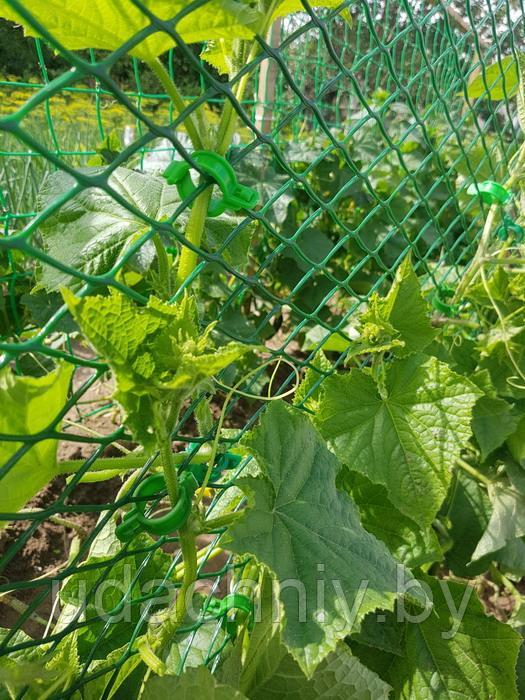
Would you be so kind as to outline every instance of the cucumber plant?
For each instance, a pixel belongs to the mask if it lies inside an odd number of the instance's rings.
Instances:
[[[477,257],[457,285],[456,298],[448,305],[444,287],[434,297],[434,313],[408,256],[401,262],[388,293],[373,295],[356,319],[356,338],[338,359],[339,371],[321,350],[295,389],[293,406],[280,398],[271,400],[259,423],[228,456],[218,453],[224,410],[212,441],[196,454],[173,455],[171,439],[185,400],[204,391],[215,392],[217,374],[257,348],[236,342],[215,347],[212,325],[200,326],[198,291],[190,288],[201,245],[220,248],[237,226],[247,233],[236,246],[223,247],[234,267],[250,245],[250,227],[225,213],[210,222],[211,188],[204,179],[188,215],[182,212],[178,190],[163,179],[121,167],[117,160],[107,168],[52,175],[41,189],[41,287],[51,294],[59,290],[81,333],[110,371],[126,428],[142,450],[120,459],[103,460],[100,478],[130,472],[119,494],[140,496],[142,469],[148,457],[159,453],[163,479],[172,513],[189,493],[190,508],[178,529],[179,562],[152,537],[164,516],[119,537],[131,511],[102,515],[85,561],[65,577],[60,588],[61,615],[40,645],[21,631],[0,630],[6,652],[0,659],[0,677],[8,697],[151,698],[167,693],[236,698],[299,697],[383,698],[464,697],[505,700],[519,697],[525,678],[518,665],[523,629],[522,597],[515,583],[525,574],[525,431],[524,276],[519,246],[491,235],[496,214],[489,214]],[[226,101],[217,128],[208,123],[203,108],[189,111],[159,57],[174,41],[207,42],[201,58],[231,78],[236,104],[242,99],[259,44],[275,19],[305,7],[294,0],[214,0],[198,3],[151,1],[70,3],[66,22],[55,0],[35,0],[29,11],[19,1],[0,2],[0,13],[46,39],[48,30],[63,49],[126,50],[151,68],[175,104],[195,149],[226,154],[238,121],[232,101]],[[10,411],[1,416],[2,432],[15,436],[38,436],[43,429],[34,414],[61,420],[71,377],[71,367],[64,362],[44,377],[18,377],[7,367],[0,377]],[[49,442],[19,440],[1,447],[9,486],[1,496],[2,512],[17,512],[53,474],[75,471],[80,465],[58,462]],[[235,557],[233,592],[222,600],[203,595],[195,587],[204,562],[227,551]],[[484,573],[514,595],[514,609],[507,625],[485,613],[474,591]],[[219,490],[230,487],[208,515],[203,503],[207,486]],[[221,470],[229,456],[241,473],[232,486]],[[180,227],[188,244],[170,253],[169,235]],[[522,158],[519,150],[507,187],[518,187]],[[201,548],[198,538],[223,535],[217,546]],[[130,268],[143,278],[137,289],[126,286]],[[75,189],[75,174],[83,184],[98,183],[98,189]],[[73,57],[72,81],[86,66]],[[133,522],[149,522],[134,502]],[[111,84],[105,61],[96,76]],[[108,580],[112,584],[103,601],[96,593]],[[251,370],[227,393],[232,396],[252,374]],[[315,5],[335,9],[339,3],[325,1]],[[93,289],[93,278],[111,289]]]

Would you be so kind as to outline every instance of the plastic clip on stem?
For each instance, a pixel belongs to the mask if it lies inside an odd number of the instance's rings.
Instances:
[[[439,285],[432,297],[432,305],[434,308],[445,316],[450,318],[456,316],[459,311],[459,304],[452,304],[446,301],[452,299],[455,295],[455,290],[447,285]]]
[[[501,205],[505,205],[511,200],[512,196],[510,192],[504,187],[498,183],[489,180],[479,183],[473,183],[467,188],[467,193],[473,196],[478,195],[483,202],[490,205],[498,204]]]
[[[496,235],[500,240],[505,241],[511,232],[514,236],[515,240],[520,244],[524,239],[525,233],[525,229],[512,219],[509,215],[505,214],[503,217],[503,221],[501,225],[496,231]]]
[[[492,181],[485,181],[476,185],[473,183],[467,188],[467,193],[474,196],[478,195],[485,204],[494,205],[506,206],[512,199],[512,195],[504,186]],[[500,240],[504,241],[508,238],[510,233],[513,233],[515,238],[518,242],[522,242],[525,236],[525,229],[514,221],[512,217],[505,213],[502,215],[502,223],[496,231],[496,235]]]
[[[177,502],[168,513],[160,517],[149,517],[145,516],[146,502],[155,498],[167,488],[163,474],[157,474],[147,477],[137,488],[134,495],[138,500],[132,506],[129,512],[125,514],[121,523],[116,529],[117,538],[123,542],[128,542],[141,532],[157,535],[168,535],[184,527],[191,513],[193,496],[197,488],[201,486],[207,470],[207,463],[190,465],[179,477],[179,497]],[[218,479],[223,471],[234,469],[241,462],[241,457],[229,452],[218,455],[212,475],[213,479]]]
[[[247,617],[252,618],[254,611],[254,607],[253,603],[249,597],[243,594],[237,593],[227,595],[224,599],[211,598],[207,606],[206,611],[218,618],[222,618],[222,626],[232,638],[236,636],[238,624],[246,619]],[[233,619],[229,618],[228,615],[233,609],[237,612]]]
[[[163,474],[156,474],[149,477],[140,484],[135,493],[135,497],[143,500],[135,502],[130,511],[124,515],[122,522],[116,529],[116,535],[121,542],[129,542],[142,531],[159,536],[170,534],[184,526],[188,519],[191,512],[193,496],[199,485],[193,474],[187,470],[179,478],[179,497],[177,502],[168,513],[160,517],[146,517],[145,510],[147,501],[153,499],[166,488]]]
[[[238,183],[235,172],[229,162],[223,157],[213,151],[200,150],[193,153],[192,158],[198,166],[200,171],[208,176],[217,184],[221,191],[222,197],[211,201],[208,208],[208,216],[213,217],[219,216],[227,210],[238,211],[245,209],[252,209],[257,203],[259,199],[258,193],[253,189]],[[163,175],[170,185],[176,185],[180,196],[183,200],[192,196],[196,189],[190,174],[191,166],[185,161],[175,161],[168,166]]]

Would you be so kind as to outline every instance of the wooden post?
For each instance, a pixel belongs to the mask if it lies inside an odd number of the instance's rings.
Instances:
[[[272,130],[273,121],[274,105],[276,90],[276,81],[278,73],[278,66],[276,62],[270,59],[266,59],[260,63],[259,72],[259,76],[257,94],[257,102],[255,114],[255,123],[258,129],[263,133],[268,133]],[[273,24],[269,33],[269,43],[272,48],[279,46],[281,34],[282,19],[278,18]]]

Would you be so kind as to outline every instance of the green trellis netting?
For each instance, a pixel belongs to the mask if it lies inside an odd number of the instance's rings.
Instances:
[[[165,537],[145,547],[139,568],[134,567],[117,605],[96,627],[78,607],[59,609],[57,591],[81,566],[101,531],[132,498],[128,490],[93,482],[116,454],[134,449],[112,402],[106,366],[82,345],[57,289],[66,282],[80,295],[113,287],[141,303],[140,267],[154,254],[153,237],[159,233],[173,257],[188,244],[182,224],[194,196],[165,211],[131,196],[114,175],[121,166],[157,178],[173,160],[193,160],[185,124],[202,106],[210,124],[218,124],[222,108],[238,112],[237,128],[227,155],[241,183],[257,189],[260,205],[235,219],[224,238],[193,245],[199,262],[174,299],[191,283],[201,289],[205,321],[217,321],[217,337],[265,346],[272,357],[283,359],[270,390],[275,394],[293,388],[297,373],[313,366],[320,382],[343,362],[352,332],[352,315],[374,290],[387,288],[399,264],[409,253],[430,287],[454,283],[475,249],[486,213],[465,191],[474,180],[502,180],[519,138],[513,102],[468,97],[467,83],[480,74],[489,90],[486,66],[513,54],[525,11],[522,2],[482,0],[463,3],[410,0],[358,0],[321,10],[304,1],[302,11],[276,20],[260,52],[228,79],[200,58],[200,46],[185,44],[177,33],[177,24],[206,2],[189,2],[175,17],[154,18],[146,1],[130,0],[130,6],[145,15],[139,32],[114,52],[90,49],[67,51],[56,32],[57,22],[43,22],[34,3],[9,0],[0,4],[19,14],[40,38],[30,40],[39,70],[29,82],[2,75],[0,114],[0,298],[1,366],[11,365],[21,375],[43,376],[59,359],[74,370],[72,391],[66,396],[57,379],[47,415],[39,415],[17,435],[1,434],[10,458],[0,468],[0,483],[30,449],[59,450],[60,489],[19,513],[0,512],[0,520],[8,521],[0,563],[0,603],[11,632],[0,641],[0,656],[44,644],[57,645],[68,632],[92,625],[91,653],[70,693],[126,661],[149,613],[172,585],[180,561],[176,537]],[[64,240],[45,245],[45,224],[66,210],[73,197],[91,196],[96,187],[102,207],[113,198],[137,230],[113,258],[88,265]],[[49,535],[46,525],[68,525],[80,514],[66,558],[29,577],[15,566],[32,542]],[[208,596],[225,594],[227,578],[242,576],[242,564],[215,555],[220,533],[201,545],[198,573]],[[220,636],[220,618],[210,626],[208,617],[182,629],[187,656],[197,649],[201,660],[213,668],[228,640]],[[236,395],[227,406],[222,443],[232,449],[264,408],[261,402]],[[173,439],[190,453],[214,436],[218,418],[197,438],[193,416],[205,402],[202,396],[184,411]],[[138,58],[125,59],[127,49],[159,31],[177,47],[163,53],[156,75]],[[162,581],[146,595],[136,593],[141,570],[154,562],[160,547],[176,553]],[[114,557],[106,553],[90,571],[93,597],[116,568],[138,554],[127,548]],[[242,387],[250,395],[268,391],[269,370],[249,366],[250,378]],[[182,115],[162,85],[166,76],[182,79],[185,106]],[[133,611],[119,645],[104,646],[123,610]],[[245,466],[242,461],[221,485],[208,509],[212,513]],[[44,196],[40,188],[58,174],[70,178],[68,188]],[[320,348],[331,354],[332,368],[312,364]],[[157,458],[142,459],[136,478],[143,478]],[[247,262],[240,263],[232,250],[246,250],[246,237],[250,245]],[[240,378],[228,371],[220,381],[232,386]],[[47,292],[29,293],[42,278]],[[58,3],[49,2],[49,14],[56,18]],[[243,82],[247,82],[242,101],[235,99]],[[106,648],[125,650],[106,659]]]

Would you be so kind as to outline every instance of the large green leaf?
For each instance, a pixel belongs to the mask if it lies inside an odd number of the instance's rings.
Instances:
[[[280,17],[284,17],[295,12],[305,12],[305,8],[301,0],[278,0],[272,17],[272,21]],[[311,3],[313,9],[320,8],[336,9],[343,4],[341,0],[316,0]],[[343,9],[340,15],[348,21],[351,17],[348,9]]]
[[[181,676],[173,676],[153,677],[148,680],[141,696],[142,700],[157,700],[161,697],[172,698],[179,700],[193,700],[197,698],[201,700],[247,700],[244,694],[230,686],[218,683],[206,666],[187,669]]]
[[[525,496],[498,483],[489,487],[489,496],[492,502],[493,510],[485,531],[472,556],[472,560],[477,560],[489,554],[497,552],[516,539],[525,535]]]
[[[149,591],[152,581],[161,581],[169,570],[170,558],[161,548],[154,549],[154,540],[145,533],[139,534],[125,550],[116,535],[116,521],[111,517],[92,541],[88,555],[76,572],[64,580],[59,593],[64,617],[59,620],[57,630],[68,624],[72,618],[82,612],[88,622],[78,632],[78,649],[82,659],[104,660],[105,664],[94,664],[98,670],[120,660],[120,656],[112,652],[128,643],[140,618],[141,610],[128,602],[135,597],[139,597],[146,587]],[[139,664],[130,661],[121,667],[120,682],[124,682],[127,676],[133,672]],[[107,623],[112,611],[116,611],[108,628]],[[99,684],[105,686],[107,682],[101,674]]]
[[[0,433],[22,437],[20,441],[0,441],[0,465],[4,465],[23,446],[23,438],[53,428],[59,413],[64,407],[74,366],[67,364],[62,364],[55,370],[41,377],[15,376],[9,368],[3,369],[0,373],[1,410],[0,415]],[[18,460],[0,480],[0,512],[16,512],[59,472],[56,456],[58,443],[56,439],[43,439],[33,444]]]
[[[387,700],[390,688],[379,676],[362,665],[345,644],[340,643],[317,668],[309,680],[281,642],[280,633],[280,621],[275,613],[276,609],[275,592],[270,575],[263,573],[256,608],[258,613],[252,630],[244,629],[233,650],[221,668],[219,674],[220,680],[237,687],[253,700],[265,700],[269,698],[295,700],[308,700],[328,696],[351,700],[364,700],[369,697],[378,700]]]
[[[99,188],[89,188],[82,191],[64,204],[39,226],[44,251],[51,257],[63,264],[87,274],[102,274],[109,271],[132,238],[147,231],[150,226]],[[119,167],[109,178],[109,185],[126,201],[146,216],[158,221],[165,219],[172,215],[180,202],[176,187],[167,185],[165,178],[146,175]],[[37,209],[42,212],[75,185],[74,177],[59,171],[49,175],[38,193]],[[49,291],[71,284],[75,279],[59,269],[47,265],[42,268],[40,282]],[[93,174],[100,173],[100,169],[84,169],[80,172]]]
[[[392,688],[358,660],[344,644],[340,643],[320,664],[310,679],[305,676],[299,665],[290,654],[284,653],[276,669],[263,680],[259,678],[260,685],[252,689],[249,697],[253,700],[266,700],[270,698],[289,700],[316,700],[323,697],[336,697],[342,700],[364,700],[368,698],[375,700],[388,700]]]
[[[40,225],[43,249],[50,256],[61,263],[84,273],[96,275],[108,272],[126,249],[137,237],[149,230],[150,226],[137,215],[118,203],[102,189],[93,187],[83,190],[60,207]],[[113,190],[138,211],[152,220],[161,221],[170,218],[181,203],[176,187],[168,185],[164,178],[118,167],[110,176],[108,181]],[[76,184],[74,178],[66,173],[56,172],[48,176],[38,195],[37,209],[43,211]],[[219,217],[207,218],[205,226],[204,241],[213,252],[223,244],[229,235],[243,219],[223,214]],[[238,231],[223,252],[224,259],[231,264],[241,268],[246,262],[247,252],[255,224],[251,223]],[[52,266],[43,265],[39,282],[49,291],[76,284],[74,277]],[[183,234],[189,214],[186,210],[177,219],[175,225]],[[82,169],[83,173],[96,174],[100,169]],[[155,255],[152,248],[149,260]]]
[[[489,396],[482,396],[476,404],[473,410],[472,426],[474,435],[480,447],[482,461],[486,459],[492,452],[503,444],[507,438],[514,433],[520,420],[520,415],[514,411],[513,406],[502,398]]]
[[[209,36],[207,44],[201,54],[201,58],[216,68],[220,74],[234,75],[237,70],[243,66],[237,66],[234,57],[238,52],[237,40],[237,35],[233,34],[230,38],[222,37]],[[276,5],[270,20],[270,24],[280,17],[284,17],[293,13],[305,11],[304,5],[298,0],[280,0]],[[312,4],[313,8],[325,8],[334,9],[342,4],[341,0],[316,0]],[[340,16],[347,21],[351,21],[351,16],[348,9],[343,9]],[[254,29],[254,24],[249,24]],[[261,24],[258,29],[263,25]]]
[[[386,486],[391,503],[404,514],[425,527],[431,524],[447,492],[454,463],[471,436],[470,418],[473,406],[481,392],[467,380],[451,371],[448,366],[435,359],[416,355],[386,365],[384,383],[380,387],[368,372],[355,369],[344,375],[335,375],[326,379],[323,385],[324,391],[319,410],[314,419],[322,434],[331,444],[338,458],[353,470],[362,473],[373,482]]]
[[[49,694],[50,689],[59,692],[65,692],[80,671],[79,659],[77,649],[77,633],[73,632],[60,640],[57,646],[50,652],[50,644],[43,643],[38,646],[32,646],[7,653],[0,658],[0,685],[2,689],[0,696],[3,700],[22,696],[28,700],[39,700]],[[16,631],[0,628],[0,641],[4,642],[8,648],[16,645],[34,641],[20,629]],[[70,694],[65,696],[74,697]]]
[[[427,563],[441,560],[441,551],[438,540],[431,527],[422,528],[410,518],[399,512],[392,504],[388,498],[387,489],[383,486],[371,482],[363,475],[343,467],[338,480],[338,486],[346,491],[358,507],[364,528],[386,544],[392,554],[400,561],[409,567],[417,567]]]
[[[511,97],[517,93],[519,84],[518,71],[516,62],[513,55],[502,58],[487,67],[478,69],[469,81],[467,88],[467,95],[472,100],[480,97],[495,100],[499,100]]]
[[[361,347],[359,352],[369,352],[391,350],[397,357],[404,357],[415,352],[421,352],[432,342],[436,333],[430,323],[429,307],[422,296],[419,281],[407,256],[396,272],[395,280],[384,299],[375,294],[370,299],[368,309],[362,315],[360,321]]]
[[[72,0],[67,4],[67,13],[59,0],[32,0],[27,7],[32,16],[46,28],[55,39],[68,49],[75,50],[92,48],[114,51],[151,23],[149,19],[137,6],[127,0]],[[222,38],[251,38],[260,21],[260,15],[246,3],[233,0],[211,0],[182,18],[172,26],[187,44]],[[157,32],[130,50],[131,54],[143,60],[151,60],[174,46],[174,41],[166,32]],[[183,0],[143,0],[145,7],[161,19],[169,20],[186,8],[188,3]],[[13,9],[5,0],[0,0],[0,16],[22,24],[28,36],[39,36],[38,32]]]
[[[507,444],[513,457],[520,465],[525,466],[525,416],[520,421],[512,435],[507,438]]]
[[[409,573],[398,567],[385,546],[361,527],[357,509],[347,495],[336,491],[335,480],[339,465],[305,415],[281,402],[275,402],[264,415],[260,426],[247,438],[246,447],[256,458],[261,470],[261,477],[241,479],[237,484],[249,494],[251,506],[240,521],[231,528],[231,549],[240,554],[250,553],[273,572],[281,585],[280,599],[284,608],[285,622],[282,638],[284,644],[306,674],[310,676],[318,665],[365,614],[378,607],[391,608],[396,597],[396,575]],[[318,596],[320,581],[324,587],[323,597]],[[349,613],[356,605],[354,622]],[[359,587],[366,581],[366,591]]]
[[[115,398],[124,410],[126,423],[135,437],[147,450],[156,446],[156,408],[158,404],[177,406],[203,383],[243,355],[253,349],[249,346],[233,342],[215,350],[211,338],[212,325],[200,332],[195,298],[187,296],[175,305],[170,305],[150,296],[147,306],[138,306],[123,294],[114,290],[107,296],[77,298],[68,290],[63,290],[63,295],[70,311],[85,335],[94,347],[113,369],[116,380]]]
[[[456,576],[469,577],[479,575],[488,569],[490,565],[490,559],[484,558],[475,562],[471,561],[472,555],[489,521],[490,509],[490,501],[485,491],[478,482],[458,471],[451,489],[451,493],[446,516],[450,525],[449,533],[452,539],[452,545],[446,553],[446,564]]]
[[[425,577],[424,581],[430,588],[433,600],[433,608],[425,619],[418,623],[404,622],[404,635],[403,656],[393,656],[391,666],[384,668],[386,680],[394,687],[394,697],[415,700],[445,700],[459,698],[482,700],[513,700],[517,698],[515,668],[521,637],[508,626],[485,614],[472,588],[462,584]],[[454,610],[459,611],[465,595],[469,600],[460,619],[454,619]],[[452,634],[453,624],[459,624],[457,632]]]

